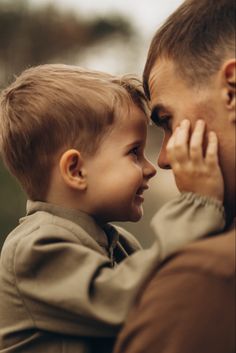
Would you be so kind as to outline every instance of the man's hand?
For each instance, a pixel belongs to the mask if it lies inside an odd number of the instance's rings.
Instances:
[[[190,122],[187,120],[183,120],[178,128],[176,128],[167,145],[167,155],[173,171],[178,189],[182,192],[192,192],[217,199],[223,202],[224,192],[224,185],[223,178],[219,164],[218,155],[218,140],[216,135],[213,131],[208,134],[208,142],[205,154],[203,152],[203,141],[205,129],[205,122],[202,120],[198,120],[191,136],[189,138]]]

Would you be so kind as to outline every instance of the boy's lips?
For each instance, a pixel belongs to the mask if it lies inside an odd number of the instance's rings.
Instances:
[[[145,186],[140,187],[137,192],[136,195],[142,197],[143,197],[143,195],[144,191],[148,189],[149,188],[148,185],[143,185]]]
[[[138,195],[142,194],[143,192],[149,188],[148,185],[143,185],[145,186],[140,187],[137,192]]]

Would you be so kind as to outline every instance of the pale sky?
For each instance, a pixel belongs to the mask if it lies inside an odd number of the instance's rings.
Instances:
[[[50,3],[57,5],[62,8],[71,8],[86,16],[100,15],[108,13],[112,11],[116,12],[117,11],[133,20],[136,26],[140,28],[144,35],[151,36],[163,20],[181,4],[183,0],[144,0],[139,1],[135,0],[30,0],[31,3],[38,6]]]
[[[64,10],[71,9],[80,16],[91,17],[98,15],[106,15],[112,13],[119,13],[129,19],[133,24],[135,29],[139,35],[139,40],[138,45],[125,43],[122,45],[115,43],[115,41],[109,42],[104,45],[100,45],[90,50],[87,56],[83,58],[79,57],[78,64],[95,69],[103,71],[108,71],[112,73],[130,72],[134,72],[138,74],[142,73],[143,68],[147,52],[152,38],[156,30],[160,25],[184,0],[144,0],[139,1],[135,0],[28,0],[32,5],[39,6],[43,6],[46,4],[53,4]]]

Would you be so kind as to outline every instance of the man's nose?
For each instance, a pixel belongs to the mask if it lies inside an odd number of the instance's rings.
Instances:
[[[163,141],[163,142],[160,153],[159,154],[157,162],[158,166],[162,169],[171,169],[171,167],[168,160],[166,150],[166,146],[168,141]]]

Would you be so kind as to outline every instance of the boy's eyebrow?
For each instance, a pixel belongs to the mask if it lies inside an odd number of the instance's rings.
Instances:
[[[136,139],[138,140],[135,140],[132,142],[126,145],[128,146],[125,147],[130,148],[131,148],[137,145],[140,145],[144,143],[144,140],[140,139]]]
[[[154,105],[151,111],[151,115],[150,117],[151,119],[156,125],[161,127],[162,126],[166,123],[166,119],[165,117],[161,118],[159,115],[160,111],[164,112],[168,115],[171,115],[170,110],[168,107],[162,104],[157,104],[155,105]]]

